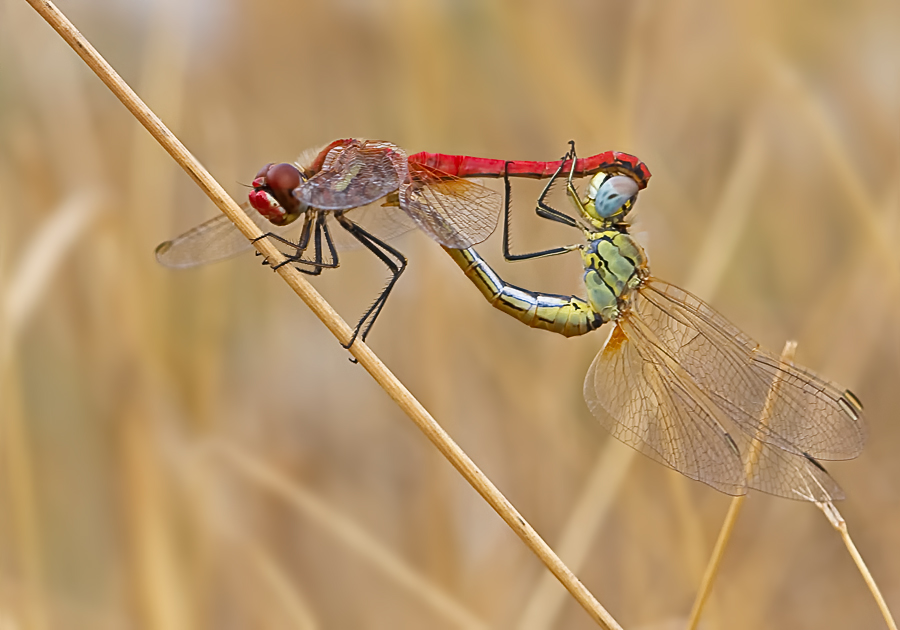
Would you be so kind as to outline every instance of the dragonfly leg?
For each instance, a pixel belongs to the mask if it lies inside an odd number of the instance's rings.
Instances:
[[[570,148],[569,155],[572,161],[572,166],[566,182],[566,191],[567,195],[573,202],[583,217],[586,213],[584,205],[579,197],[573,181],[575,172],[575,166],[577,162],[577,157],[574,140],[569,140]]]
[[[313,269],[308,269],[304,267],[296,266],[297,270],[308,275],[319,276],[323,268],[337,268],[340,263],[331,237],[325,213],[320,212],[315,215],[314,221],[307,219],[304,224],[300,240],[295,244],[288,240],[275,235],[277,241],[293,246],[295,250],[292,254],[285,254],[286,260],[273,267],[274,270],[285,264],[298,264],[307,266]],[[323,232],[328,246],[328,262],[323,257],[322,238]],[[311,238],[313,242],[313,259],[303,258],[309,246]]]
[[[304,260],[295,261],[312,267],[312,269],[305,269],[300,267],[296,267],[297,270],[308,275],[319,276],[324,268],[337,268],[340,264],[337,252],[332,239],[329,226],[326,222],[326,217],[325,213],[319,213],[315,223],[314,248],[314,261]],[[328,250],[328,263],[323,257],[323,251],[322,242],[323,234],[325,239]]]
[[[335,268],[339,266],[339,261],[337,251],[334,244],[328,223],[326,223],[324,214],[321,214],[316,226],[315,246],[316,250],[316,259],[319,264],[319,268]],[[322,245],[322,238],[323,234],[325,239],[328,250],[328,255],[332,263],[323,263],[321,259]]]
[[[301,230],[300,239],[296,243],[275,233],[271,232],[266,233],[251,242],[253,243],[264,238],[270,238],[275,241],[285,245],[294,250],[292,254],[284,254],[288,259],[274,266],[272,270],[276,270],[280,267],[293,261],[302,256],[309,243],[312,227],[314,226],[312,213],[307,213],[304,217],[304,222]],[[262,262],[265,265],[269,264],[268,258]]]
[[[367,310],[359,320],[350,340],[344,347],[348,349],[352,346],[358,336],[364,342],[375,321],[382,310],[392,289],[407,265],[407,258],[400,252],[364,229],[340,213],[336,213],[335,217],[341,226],[382,261],[393,275],[376,300]]]
[[[508,161],[504,170],[504,186],[505,190],[503,232],[503,250],[504,258],[508,261],[520,261],[546,257],[563,254],[579,249],[581,245],[571,245],[553,248],[530,253],[518,254],[511,253],[510,248],[511,185],[508,172]],[[551,184],[560,174],[567,155],[563,159],[559,168],[553,176],[539,199],[536,209],[538,216],[576,227],[577,223],[570,217],[543,204],[543,200],[548,191]],[[541,214],[542,206],[553,212],[565,217],[565,220]]]
[[[572,170],[569,177],[570,180],[576,164],[576,157],[574,151],[574,143],[570,141],[571,149],[560,159],[560,165],[551,177],[538,199],[535,211],[539,217],[574,227],[578,227],[576,220],[572,217],[563,212],[556,209],[547,204],[545,200],[555,182],[562,172],[567,159],[572,159]]]

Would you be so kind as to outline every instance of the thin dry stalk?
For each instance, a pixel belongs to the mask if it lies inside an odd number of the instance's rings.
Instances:
[[[849,534],[846,522],[834,504],[830,502],[824,503],[817,501],[817,505],[832,525],[840,534],[843,541],[874,598],[889,630],[897,630],[897,626],[877,584],[852,540]]]
[[[87,230],[102,205],[102,194],[94,190],[82,190],[72,194],[46,219],[23,251],[15,268],[12,272],[0,297],[2,304],[3,337],[0,346],[7,352],[11,352],[19,333],[39,304],[52,279],[73,247]]]
[[[436,422],[419,402],[364,343],[358,341],[349,349],[351,353],[379,385],[414,422],[425,435],[551,571],[596,622],[605,628],[621,628],[618,624],[504,496],[487,478],[467,455]],[[259,252],[275,265],[284,260],[282,254],[266,239],[258,240],[263,234],[196,159],[134,92],[59,10],[48,0],[26,0],[74,50],[219,208],[254,245]],[[285,264],[276,271],[343,345],[351,339],[351,329],[331,307],[293,267]]]
[[[32,460],[32,448],[28,433],[28,424],[23,415],[17,366],[15,360],[15,349],[19,335],[39,304],[54,275],[71,249],[88,227],[99,206],[99,196],[93,193],[83,192],[72,195],[47,219],[26,247],[0,295],[0,398],[3,402],[1,433],[10,491],[15,556],[23,576],[26,592],[24,599],[27,627],[36,630],[48,627],[44,592],[43,565],[34,468]]]
[[[144,626],[152,630],[184,630],[194,626],[190,619],[190,608],[186,600],[178,558],[167,521],[168,500],[156,450],[147,447],[154,442],[151,426],[141,412],[141,405],[135,405],[126,411],[121,438],[121,448],[124,477],[128,490],[127,494],[130,541],[134,558],[132,562],[134,593]]]
[[[900,258],[893,242],[881,227],[882,222],[874,210],[877,205],[856,164],[848,157],[850,153],[843,144],[838,131],[820,101],[813,96],[794,68],[774,51],[766,49],[760,52],[760,56],[767,70],[803,115],[797,118],[809,124],[822,144],[823,154],[848,200],[867,236],[876,245],[878,253],[884,258],[883,270],[895,287],[900,287]]]
[[[598,456],[594,467],[590,473],[577,503],[570,514],[557,546],[560,556],[578,570],[585,564],[597,533],[605,521],[637,451],[614,439],[608,439]],[[549,575],[543,574],[530,595],[516,625],[517,630],[545,630],[553,627],[564,604],[564,593]]]
[[[232,468],[259,486],[274,493],[317,523],[360,556],[366,558],[402,587],[406,589],[452,624],[475,630],[485,630],[488,624],[478,618],[402,561],[391,551],[345,517],[265,463],[234,446],[220,442],[213,442],[210,446],[210,454],[217,455]]]
[[[696,627],[710,593],[726,548],[744,501],[747,494],[733,497],[703,577],[688,620],[687,630],[694,630]],[[744,470],[745,478],[749,478],[757,464],[762,446],[761,441],[757,439],[752,442]],[[780,380],[776,379],[772,385],[764,405],[761,417],[761,426],[766,424],[770,409],[779,386]],[[788,362],[793,360],[797,345],[797,341],[786,341],[781,356],[781,362]]]
[[[46,605],[45,581],[42,568],[43,562],[32,456],[33,451],[22,414],[18,373],[12,364],[3,370],[1,386],[4,390],[2,413],[5,420],[0,438],[5,448],[0,455],[4,461],[6,476],[9,484],[12,524],[14,558],[22,575],[24,596],[21,600],[24,625],[30,630],[44,630],[49,627]]]
[[[267,584],[289,619],[292,628],[296,630],[317,630],[321,627],[307,602],[299,594],[282,569],[272,557],[263,549],[257,546],[251,546],[248,552],[249,557],[262,582]]]

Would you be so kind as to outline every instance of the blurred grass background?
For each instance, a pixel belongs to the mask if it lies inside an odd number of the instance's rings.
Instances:
[[[154,245],[215,214],[215,208],[25,2],[0,2],[0,517],[0,629],[361,628],[590,628],[586,615],[280,281],[250,256],[184,273],[156,266]],[[773,351],[795,337],[799,362],[855,390],[867,408],[871,438],[862,458],[828,467],[850,497],[840,507],[890,606],[900,610],[900,431],[897,421],[900,261],[897,248],[900,144],[900,7],[886,0],[815,2],[515,2],[346,0],[324,3],[233,0],[96,0],[59,6],[239,201],[258,168],[343,136],[389,139],[407,149],[517,159],[556,159],[574,138],[582,156],[614,148],[639,155],[655,174],[637,207],[656,275],[691,289]],[[412,233],[395,242],[411,262],[369,341],[374,348],[627,629],[681,627],[729,499],[640,457],[609,439],[588,414],[580,394],[583,376],[603,334],[569,340],[529,329],[492,310],[427,236]],[[878,628],[883,622],[837,536],[814,506],[754,494],[746,506],[703,621],[710,628]],[[352,252],[314,283],[351,323],[382,287],[386,273],[365,252]],[[480,248],[507,279],[541,291],[578,292],[578,258],[503,266],[496,235]],[[518,246],[551,245],[566,237],[529,214],[540,185],[525,181],[516,187]]]

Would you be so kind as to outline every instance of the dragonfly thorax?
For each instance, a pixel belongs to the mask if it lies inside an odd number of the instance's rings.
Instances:
[[[590,240],[582,249],[582,258],[585,270],[584,279],[588,299],[593,309],[606,322],[615,321],[623,312],[632,293],[637,290],[649,275],[648,261],[642,248],[629,234],[615,229],[608,229],[590,234]]]

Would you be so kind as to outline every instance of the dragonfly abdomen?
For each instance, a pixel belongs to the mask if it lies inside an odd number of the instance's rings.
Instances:
[[[536,293],[508,283],[498,276],[474,249],[445,249],[466,275],[478,288],[492,306],[518,319],[530,327],[543,329],[569,337],[583,335],[601,326],[605,322],[587,301],[576,296]]]

